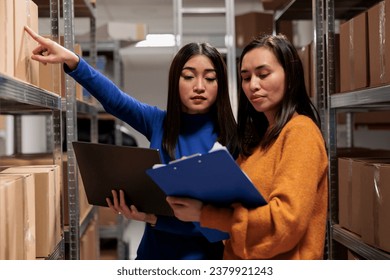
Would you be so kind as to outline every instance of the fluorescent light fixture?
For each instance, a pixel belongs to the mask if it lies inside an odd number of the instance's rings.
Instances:
[[[146,35],[146,40],[141,41],[135,44],[135,47],[171,47],[175,46],[175,38],[173,34],[150,34]]]

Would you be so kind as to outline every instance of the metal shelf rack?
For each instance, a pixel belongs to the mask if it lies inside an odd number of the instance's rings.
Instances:
[[[14,115],[14,153],[17,154],[21,153],[21,116],[34,114],[47,115],[48,119],[47,124],[49,122],[47,138],[48,148],[52,151],[53,157],[53,163],[62,167],[62,120],[61,115],[62,113],[61,100],[60,96],[32,85],[7,76],[0,74],[0,114]],[[53,38],[58,36],[58,1],[50,0],[50,8],[47,15],[50,17],[52,23],[51,28]],[[63,259],[65,254],[64,238],[62,238],[54,251],[46,259]],[[60,223],[63,231],[63,222]]]
[[[91,141],[96,143],[98,138],[97,127],[97,115],[98,111],[96,106],[77,100],[75,96],[75,81],[67,75],[65,77],[65,97],[60,99],[59,107],[62,113],[58,118],[63,120],[65,127],[65,138],[67,150],[67,169],[68,206],[69,212],[63,215],[69,215],[69,225],[64,227],[65,243],[66,243],[65,250],[70,250],[64,255],[68,258],[73,259],[80,259],[80,254],[79,241],[87,226],[95,215],[95,211],[92,207],[84,219],[80,221],[79,205],[78,176],[78,169],[72,145],[72,141],[77,141],[77,118],[80,116],[88,116],[91,120]],[[61,15],[64,21],[64,46],[73,51],[74,41],[74,17],[83,17],[90,18],[91,63],[94,65],[96,61],[95,40],[95,32],[96,28],[95,24],[95,7],[90,0],[63,0],[60,6],[60,0],[33,0],[38,5],[39,17],[50,17],[52,38],[54,41],[59,42],[59,19]],[[62,144],[57,148],[62,150]],[[62,161],[61,155],[58,162]]]
[[[335,80],[334,71],[335,67],[334,50],[335,20],[340,19],[348,20],[357,14],[366,10],[381,1],[377,0],[361,1],[363,0],[347,1],[323,0],[292,0],[275,10],[276,20],[297,20],[308,19],[313,21],[314,43],[313,57],[314,63],[314,80],[316,92],[315,102],[320,112],[322,123],[322,131],[328,147],[329,165],[329,206],[330,204],[326,256],[331,259],[337,259],[343,247],[350,249],[366,259],[390,259],[389,254],[366,244],[357,236],[340,227],[338,223],[337,150],[337,133],[336,116],[339,111],[372,110],[390,110],[390,86],[386,86],[364,89],[340,94],[335,92]]]

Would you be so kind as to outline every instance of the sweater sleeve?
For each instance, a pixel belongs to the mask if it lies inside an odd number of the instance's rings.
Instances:
[[[151,128],[156,120],[156,118],[162,117],[161,110],[156,107],[141,102],[125,93],[110,80],[98,71],[89,65],[81,56],[77,68],[72,71],[64,63],[64,71],[72,77],[100,102],[106,111],[124,121],[144,135],[150,140],[151,132]]]
[[[300,124],[292,126],[286,126],[271,149],[279,150],[271,155],[264,153],[262,157],[271,157],[266,161],[259,163],[251,162],[251,169],[261,172],[273,165],[274,173],[264,182],[268,182],[266,199],[269,204],[255,209],[247,209],[239,204],[235,204],[229,214],[225,211],[209,208],[203,209],[201,222],[205,225],[215,225],[220,229],[228,229],[231,237],[231,246],[235,255],[244,259],[269,259],[289,251],[296,247],[302,239],[311,223],[312,214],[316,206],[317,197],[317,189],[321,180],[325,175],[327,168],[327,158],[323,139],[319,131],[313,124],[309,126]],[[257,182],[257,186],[261,192],[263,182]]]

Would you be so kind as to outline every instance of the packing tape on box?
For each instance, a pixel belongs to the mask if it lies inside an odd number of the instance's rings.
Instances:
[[[353,89],[355,88],[354,73],[355,66],[354,51],[354,18],[352,18],[349,23],[349,53],[350,75],[350,88]]]
[[[32,81],[32,72],[33,70],[29,61],[29,59],[26,59],[25,63],[26,65],[26,76],[28,80],[28,81]],[[30,5],[30,1],[32,0],[25,0],[26,4],[26,8],[27,24],[28,27],[31,27],[31,20]],[[23,40],[25,40],[24,45],[26,46],[24,50],[25,50],[25,57],[28,58],[29,58],[31,54],[29,53],[30,49],[27,47],[29,44],[30,36],[28,36],[25,34],[24,33]]]
[[[385,3],[384,1],[379,4],[379,41],[379,57],[380,76],[380,80],[383,84],[385,77],[385,68],[386,64],[385,59],[385,43],[386,34],[385,25],[386,21],[385,12]]]
[[[380,180],[380,164],[374,164],[374,180],[373,184],[374,188],[374,192],[373,199],[374,199],[373,204],[373,223],[374,241],[375,245],[380,243],[379,230],[379,222],[380,218],[379,216],[380,210],[382,203],[382,197],[380,187],[381,189]]]
[[[353,165],[353,160],[354,159],[350,158],[348,160],[348,180],[347,187],[348,197],[351,199],[348,199],[347,212],[348,210],[347,221],[348,227],[351,227],[352,223],[352,199],[352,193],[353,185],[352,187]]]

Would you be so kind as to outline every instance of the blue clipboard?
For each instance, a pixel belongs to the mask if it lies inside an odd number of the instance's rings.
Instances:
[[[228,206],[236,202],[242,203],[246,207],[253,208],[268,204],[249,179],[246,174],[242,171],[228,151],[224,149],[220,149],[206,154],[197,154],[183,159],[177,160],[166,165],[146,170],[147,175],[164,191],[167,196],[173,196],[188,197],[196,199],[218,206]],[[217,230],[206,228],[200,228],[201,232],[211,241],[223,240],[228,238],[228,233]]]

